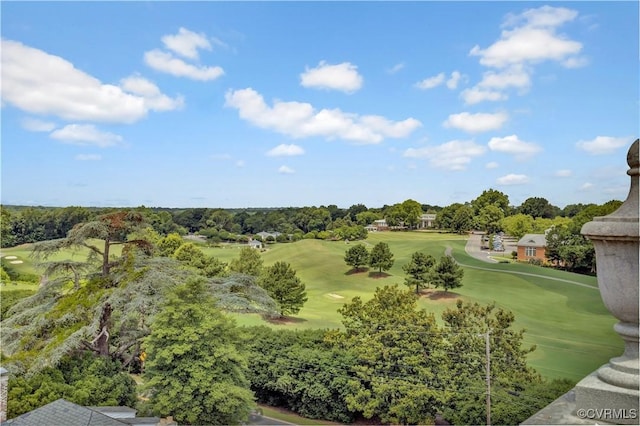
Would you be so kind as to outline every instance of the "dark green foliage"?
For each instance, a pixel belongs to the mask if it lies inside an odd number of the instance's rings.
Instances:
[[[134,381],[127,373],[123,372],[120,363],[112,361],[107,358],[95,357],[87,352],[73,357],[64,357],[56,367],[48,367],[40,372],[28,377],[24,376],[11,377],[9,381],[8,405],[8,418],[12,418],[58,399],[63,398],[80,405],[120,405],[134,407],[136,403],[136,386]]]
[[[411,262],[403,266],[403,269],[408,276],[405,279],[405,285],[415,289],[417,295],[420,291],[420,290],[427,287],[430,280],[429,272],[436,262],[435,257],[419,252],[412,253]]]
[[[285,262],[276,262],[274,265],[264,268],[257,281],[258,285],[267,291],[270,297],[278,303],[281,316],[298,313],[307,300],[305,286],[296,275],[296,271],[292,269],[289,263]]]
[[[247,344],[249,352],[249,380],[259,402],[288,409],[308,418],[328,420],[350,424],[355,419],[355,413],[348,409],[345,401],[348,391],[349,367],[355,362],[348,352],[339,349],[324,341],[325,332],[321,330],[287,331],[288,330],[275,331],[266,327],[255,327],[246,329]]]
[[[443,256],[437,264],[433,268],[430,275],[431,282],[437,287],[441,287],[445,289],[445,291],[462,286],[462,279],[465,271],[459,266],[451,256]]]
[[[153,324],[153,332],[145,339],[144,348],[148,355],[145,370],[146,385],[151,393],[150,405],[155,413],[161,416],[172,415],[180,424],[237,424],[246,421],[254,403],[246,376],[248,372],[246,357],[238,346],[240,336],[233,320],[223,315],[215,306],[215,300],[207,293],[205,284],[199,280],[190,280],[186,284],[176,287],[168,296]]]
[[[380,272],[388,270],[392,267],[394,262],[393,255],[387,243],[380,242],[375,245],[370,254],[369,263],[370,266],[379,270],[379,274]]]
[[[345,253],[344,259],[346,264],[352,267],[357,271],[368,264],[370,258],[370,254],[366,247],[362,244],[358,244],[349,248]]]

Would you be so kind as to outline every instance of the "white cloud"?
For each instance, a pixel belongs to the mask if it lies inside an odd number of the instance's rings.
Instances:
[[[554,175],[554,176],[559,177],[568,177],[572,176],[572,171],[568,169],[563,169],[561,170],[557,170]]]
[[[390,74],[394,74],[398,72],[403,69],[404,69],[405,65],[404,63],[398,63],[391,68],[386,71]]]
[[[427,78],[415,84],[416,87],[423,90],[426,90],[434,88],[444,83],[445,81],[445,73],[441,73],[435,76]]]
[[[363,83],[363,78],[357,71],[357,66],[347,62],[335,65],[328,64],[322,60],[316,68],[306,69],[305,73],[300,74],[301,84],[303,87],[324,89],[338,90],[347,93],[352,93],[360,89]]]
[[[2,100],[16,107],[33,114],[53,115],[66,120],[102,122],[132,123],[145,117],[150,110],[156,110],[155,106],[148,103],[143,97],[123,91],[120,87],[102,83],[97,79],[75,68],[73,64],[62,58],[14,41],[2,39],[1,44],[1,58]]]
[[[516,27],[511,30],[503,30],[500,39],[486,49],[482,49],[477,45],[472,48],[470,55],[479,56],[481,65],[500,68],[514,64],[535,63],[549,60],[563,62],[570,58],[575,58],[583,48],[581,43],[571,40],[564,36],[556,34],[556,28],[572,20],[577,16],[577,12],[568,9],[545,6],[537,9],[530,9],[519,15],[513,15],[509,16],[502,27]]]
[[[271,157],[286,156],[294,156],[303,155],[305,151],[301,147],[294,144],[286,145],[288,144],[280,144],[266,153],[266,155]]]
[[[179,77],[185,77],[196,80],[203,81],[215,80],[224,74],[224,70],[218,66],[198,66],[187,63],[181,59],[175,57],[170,53],[156,49],[144,53],[144,59],[146,64],[155,70],[173,75]]]
[[[21,126],[26,130],[34,132],[49,132],[56,128],[56,124],[52,122],[45,121],[33,118],[28,117],[21,120]]]
[[[490,162],[485,165],[485,168],[490,169],[495,169],[499,167],[499,163],[495,162]]]
[[[284,174],[291,174],[295,173],[295,170],[283,165],[278,170],[279,173]]]
[[[225,96],[225,106],[237,109],[240,117],[259,127],[268,129],[297,138],[316,137],[324,137],[328,139],[338,138],[359,143],[379,143],[387,137],[396,138],[403,138],[422,125],[418,120],[411,118],[401,121],[392,121],[380,116],[362,116],[352,113],[346,113],[338,109],[324,109],[317,111],[311,104],[298,102],[287,102],[276,100],[271,107],[266,104],[262,95],[250,88],[232,91],[228,91]]]
[[[98,161],[102,159],[103,158],[99,155],[95,154],[79,154],[74,157],[76,161]]]
[[[633,140],[631,137],[620,137],[598,136],[595,139],[586,141],[582,140],[576,143],[576,146],[592,155],[609,154],[622,147],[630,146]]]
[[[509,174],[496,179],[497,184],[502,185],[518,185],[525,184],[529,182],[529,178],[525,175],[521,174]]]
[[[402,156],[410,158],[418,158],[427,159],[433,167],[456,171],[464,170],[474,157],[484,154],[485,150],[483,146],[476,144],[471,140],[464,141],[454,140],[435,147],[408,148]]]
[[[484,101],[499,101],[508,99],[508,96],[505,94],[500,92],[488,90],[484,90],[480,89],[477,86],[470,89],[466,89],[462,91],[461,96],[467,105],[472,105]]]
[[[236,160],[235,166],[239,168],[243,168],[245,165],[245,161],[243,160],[238,160],[237,162]]]
[[[534,64],[550,61],[554,61],[566,68],[576,68],[586,65],[588,61],[581,56],[582,44],[556,32],[561,25],[576,19],[577,14],[575,10],[545,6],[535,9],[529,9],[518,15],[508,15],[502,25],[504,29],[499,39],[484,50],[477,45],[472,48],[468,55],[480,57],[480,64],[489,67],[502,69],[502,71],[485,73],[481,82],[461,95],[468,105],[484,101],[506,100],[508,96],[500,92],[512,88],[517,88],[520,94],[524,94],[531,85],[531,76]]]
[[[148,108],[158,111],[165,111],[177,109],[183,107],[184,103],[184,98],[180,96],[174,99],[162,94],[160,90],[155,84],[148,80],[137,75],[134,75],[121,80],[121,88],[126,91],[144,97],[145,104]]]
[[[51,138],[62,141],[66,143],[78,145],[91,145],[101,147],[107,147],[116,145],[122,142],[122,137],[116,134],[100,131],[93,125],[70,124],[60,129],[53,131],[50,135]]]
[[[161,39],[166,48],[182,56],[193,60],[198,59],[198,49],[202,49],[210,51],[212,47],[205,34],[201,33],[196,33],[181,27],[177,35],[164,35]]]
[[[504,137],[495,137],[491,138],[488,144],[489,148],[493,151],[503,152],[509,154],[515,155],[517,159],[525,159],[541,151],[542,149],[539,145],[532,143],[523,141],[518,138],[516,134]]]
[[[462,74],[461,73],[457,71],[453,71],[451,74],[450,78],[447,80],[446,85],[449,89],[456,89],[461,78],[462,78]]]
[[[444,127],[451,128],[457,128],[470,133],[476,133],[499,129],[507,120],[509,116],[505,113],[501,112],[493,114],[489,113],[479,113],[473,114],[466,112],[449,115],[448,119],[443,123]]]
[[[482,81],[478,85],[479,88],[498,89],[503,90],[510,87],[518,88],[522,91],[526,90],[531,84],[530,76],[521,65],[514,65],[500,71],[501,72],[489,71],[484,73]]]
[[[595,186],[591,183],[589,182],[585,182],[580,188],[582,190],[586,191],[591,189]]]

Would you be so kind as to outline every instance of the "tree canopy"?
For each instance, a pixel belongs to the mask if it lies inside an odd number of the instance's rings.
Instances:
[[[370,254],[366,247],[362,244],[356,244],[348,249],[345,253],[344,259],[346,264],[352,267],[356,272],[369,263]]]
[[[305,285],[301,281],[296,275],[296,271],[292,269],[289,263],[279,261],[270,266],[266,267],[262,272],[257,281],[258,285],[265,289],[272,299],[277,302],[281,316],[298,313],[307,300]]]
[[[369,263],[370,266],[379,270],[379,274],[380,272],[388,270],[392,267],[394,263],[393,254],[390,249],[387,243],[383,242],[378,242],[373,248],[370,254]]]
[[[405,285],[415,289],[416,294],[419,294],[420,290],[427,287],[430,280],[430,274],[431,268],[435,265],[436,261],[434,257],[420,252],[416,252],[412,254],[410,263],[403,266],[403,269],[408,276],[405,279]]]
[[[169,295],[154,323],[153,332],[144,340],[144,348],[148,356],[145,368],[146,387],[151,391],[150,404],[154,413],[163,416],[172,415],[179,423],[222,425],[245,423],[254,404],[246,375],[248,371],[246,357],[238,346],[240,336],[234,322],[216,309],[213,298],[207,293],[204,283],[199,280],[192,280],[175,288]]]

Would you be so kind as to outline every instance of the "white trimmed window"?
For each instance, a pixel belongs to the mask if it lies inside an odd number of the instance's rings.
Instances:
[[[535,257],[536,255],[536,248],[534,247],[525,247],[525,256],[528,257]]]

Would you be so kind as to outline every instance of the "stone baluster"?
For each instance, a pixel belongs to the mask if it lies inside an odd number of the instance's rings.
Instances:
[[[624,353],[620,356],[612,358],[610,362],[582,380],[575,387],[577,413],[583,413],[587,410],[595,415],[595,420],[625,424],[638,424],[640,391],[639,330],[639,247],[640,235],[639,212],[639,141],[635,140],[626,156],[630,169],[626,172],[631,178],[631,185],[628,197],[619,209],[609,215],[595,218],[582,227],[581,233],[591,240],[595,247],[598,282],[600,293],[606,307],[619,322],[614,326],[614,330],[621,336],[625,344]]]

